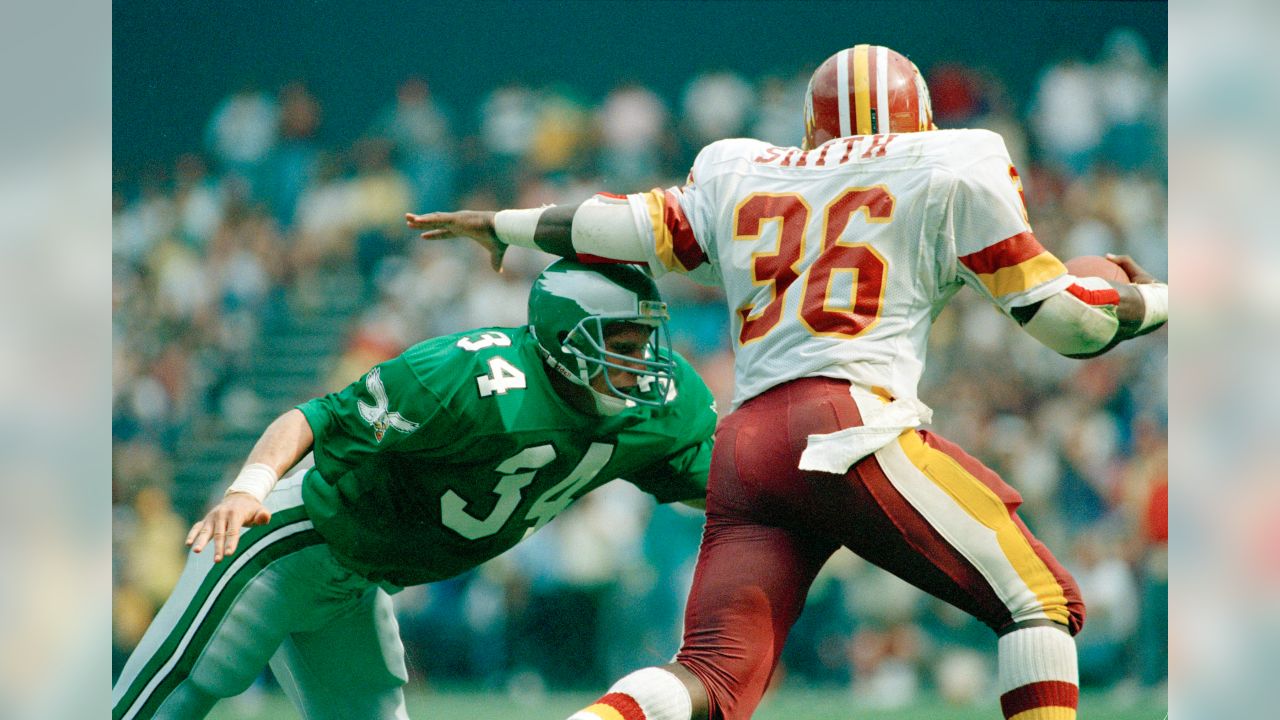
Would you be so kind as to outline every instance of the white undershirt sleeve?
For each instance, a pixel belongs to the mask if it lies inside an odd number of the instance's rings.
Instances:
[[[580,204],[573,215],[570,238],[574,252],[623,261],[643,262],[648,259],[645,241],[636,225],[628,201],[611,199],[597,195]],[[547,208],[504,210],[497,212],[494,219],[494,229],[498,239],[510,245],[541,250],[534,240],[540,219]]]
[[[1061,354],[1070,356],[1091,354],[1105,348],[1114,338],[1119,328],[1114,306],[1108,305],[1100,306],[1090,305],[1064,290],[1045,299],[1036,313],[1023,327],[1028,333],[1046,346]]]
[[[537,249],[534,239],[538,221],[546,208],[535,208],[531,209],[503,210],[496,213],[494,219],[494,230],[499,240],[510,245],[533,249]]]
[[[574,215],[572,227],[572,244],[577,252],[618,260],[637,262],[648,261],[646,243],[635,223],[630,206],[625,200],[611,200],[597,195],[582,203]]]

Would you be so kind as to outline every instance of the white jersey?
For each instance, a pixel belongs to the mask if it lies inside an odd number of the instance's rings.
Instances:
[[[815,149],[781,148],[748,138],[718,141],[700,151],[686,186],[627,196],[636,222],[652,240],[649,262],[656,272],[682,271],[703,282],[721,284],[727,297],[736,356],[735,406],[775,385],[808,375],[842,378],[882,397],[915,401],[932,320],[961,285],[968,284],[1005,310],[1041,301],[1071,284],[1064,265],[1037,242],[1028,223],[1019,180],[1000,135],[982,129],[837,138]]]

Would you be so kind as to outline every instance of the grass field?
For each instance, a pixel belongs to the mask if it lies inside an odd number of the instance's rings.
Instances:
[[[999,720],[1000,714],[996,703],[977,707],[956,708],[933,700],[925,700],[909,709],[883,710],[862,707],[845,692],[834,690],[810,690],[784,689],[769,696],[754,716],[755,720]],[[503,692],[488,693],[477,691],[425,691],[417,688],[408,693],[408,714],[415,720],[562,720],[594,699],[595,695],[580,693],[550,693],[531,701],[521,702]],[[1162,699],[1118,702],[1105,695],[1085,693],[1081,699],[1079,715],[1081,720],[1162,720],[1167,717],[1167,703]],[[220,704],[210,716],[210,720],[281,720],[299,718],[298,713],[284,696],[278,693],[260,693],[251,698],[243,696]]]

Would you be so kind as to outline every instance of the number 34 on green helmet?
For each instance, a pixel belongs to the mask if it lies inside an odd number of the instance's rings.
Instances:
[[[660,407],[676,396],[674,363],[667,326],[668,311],[652,279],[640,269],[620,264],[589,265],[570,260],[559,260],[546,268],[535,280],[529,296],[528,317],[543,357],[549,365],[574,384],[591,391],[600,414],[613,415],[636,405]],[[629,353],[609,350],[608,338],[636,325],[645,329],[646,342]],[[634,382],[622,383],[615,378],[634,375]],[[603,376],[603,383],[593,381]]]

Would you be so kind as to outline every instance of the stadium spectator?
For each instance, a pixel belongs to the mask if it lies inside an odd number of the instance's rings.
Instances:
[[[1150,166],[1156,159],[1159,146],[1156,139],[1160,133],[1158,127],[1160,120],[1156,109],[1165,105],[1161,97],[1161,89],[1165,84],[1149,63],[1147,45],[1136,32],[1127,28],[1116,28],[1107,38],[1097,66],[1097,92],[1106,126],[1100,149],[1108,164],[1127,172]]]
[[[727,70],[721,70],[695,75],[685,87],[681,99],[681,139],[684,150],[681,165],[689,165],[699,149],[709,143],[722,138],[743,136],[757,104],[754,88],[737,74]]]
[[[653,183],[662,181],[665,156],[672,150],[669,132],[669,112],[661,98],[647,88],[637,84],[623,84],[613,89],[605,99],[597,113],[597,124],[601,136],[600,167],[603,182],[610,187],[630,187],[638,184]]]
[[[773,74],[766,76],[759,82],[758,103],[753,113],[754,118],[749,135],[766,141],[778,147],[798,146],[803,138],[803,127],[796,120],[794,108],[802,105],[807,81],[806,74],[797,73],[789,77]]]
[[[371,127],[371,135],[391,139],[397,155],[396,165],[405,173],[412,188],[413,200],[425,206],[446,206],[455,199],[456,167],[451,150],[455,142],[452,134],[450,113],[431,92],[429,84],[423,78],[412,78],[402,82],[397,89],[395,102],[382,111]]]
[[[258,171],[279,138],[280,106],[268,94],[249,82],[222,101],[214,111],[206,128],[206,146],[221,169],[256,189],[260,180]]]
[[[502,201],[509,202],[513,199],[522,164],[532,146],[538,117],[538,98],[532,90],[515,82],[493,89],[478,107],[481,146],[486,157],[480,164],[486,186]]]
[[[1131,567],[1124,559],[1125,544],[1117,532],[1099,528],[1089,533],[1078,535],[1070,567],[1080,583],[1082,593],[1089,598],[1089,625],[1078,639],[1080,680],[1096,687],[1109,688],[1124,676],[1115,672],[1115,668],[1124,666],[1124,653],[1138,623],[1140,606],[1138,590],[1134,581]]]
[[[260,172],[260,185],[255,194],[267,205],[278,224],[287,227],[292,224],[298,199],[311,182],[320,154],[317,139],[317,134],[321,119],[321,106],[304,82],[294,81],[285,85],[278,93],[277,102],[279,109],[279,139],[264,158]]]
[[[1057,170],[1073,176],[1083,175],[1092,164],[1105,131],[1105,122],[1098,104],[1094,71],[1092,67],[1074,57],[1068,57],[1047,69],[1040,78],[1035,95],[1032,116],[1035,137],[1051,166]]]

